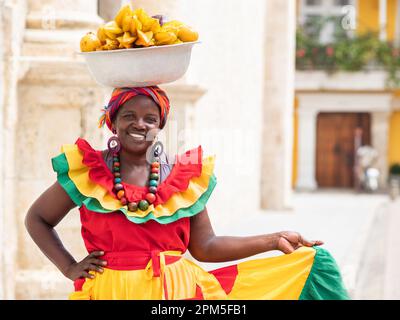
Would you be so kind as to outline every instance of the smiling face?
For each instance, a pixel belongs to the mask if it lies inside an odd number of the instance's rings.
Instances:
[[[124,103],[119,109],[112,123],[113,130],[115,130],[121,144],[122,149],[133,154],[141,154],[146,153],[147,149],[151,146],[156,135],[160,129],[160,111],[158,105],[150,98],[142,95],[138,95]]]

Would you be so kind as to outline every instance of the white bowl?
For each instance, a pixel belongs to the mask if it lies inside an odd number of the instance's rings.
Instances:
[[[113,50],[86,52],[79,52],[83,56],[94,79],[100,84],[104,86],[116,88],[125,87],[136,87],[149,86],[172,82],[177,80],[183,76],[188,68],[191,56],[192,47],[200,41],[195,42],[189,42],[180,44],[139,48]]]

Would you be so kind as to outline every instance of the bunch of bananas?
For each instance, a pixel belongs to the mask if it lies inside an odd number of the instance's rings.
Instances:
[[[175,20],[164,23],[163,16],[156,16],[150,17],[141,7],[133,11],[129,4],[121,8],[116,16],[113,20],[102,25],[98,28],[97,33],[89,32],[81,39],[80,46],[82,52],[122,49],[177,44],[185,42],[198,41],[198,33],[180,21]]]

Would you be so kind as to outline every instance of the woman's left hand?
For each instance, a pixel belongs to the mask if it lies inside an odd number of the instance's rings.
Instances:
[[[291,253],[297,249],[302,246],[306,246],[309,247],[323,245],[323,241],[317,240],[313,241],[309,241],[302,237],[298,232],[288,231],[285,231],[277,233],[278,238],[277,239],[276,249],[281,251],[286,254],[287,254]]]

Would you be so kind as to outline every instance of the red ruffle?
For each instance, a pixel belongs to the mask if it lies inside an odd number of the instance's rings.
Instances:
[[[199,147],[188,151],[181,155],[176,156],[174,164],[169,175],[164,181],[159,184],[154,205],[163,204],[168,201],[174,193],[185,191],[188,187],[190,180],[201,175],[202,167],[202,149],[200,145]],[[89,168],[89,176],[90,180],[106,188],[109,193],[116,198],[116,196],[113,191],[114,177],[111,171],[108,167],[102,155],[102,151],[98,151],[93,149],[86,140],[79,137],[75,143],[83,154],[83,163]],[[137,202],[145,198],[148,188],[139,186],[132,185],[122,182],[124,186],[126,197],[129,201],[133,201]]]

